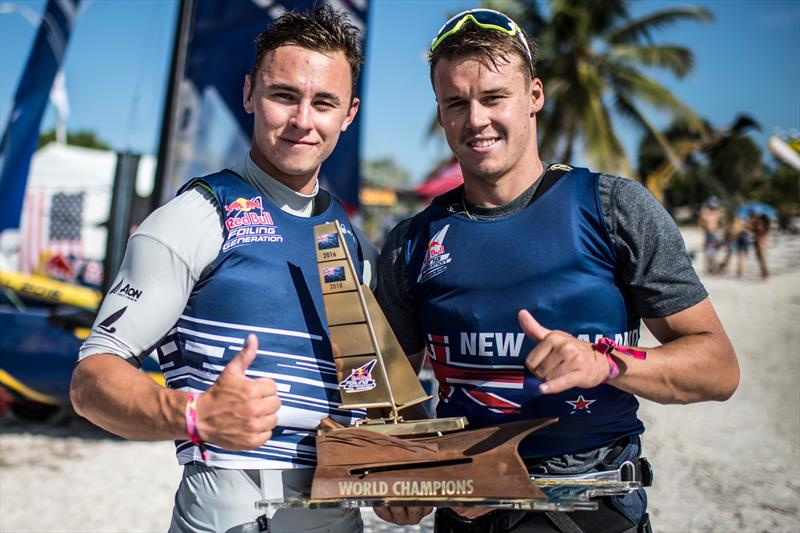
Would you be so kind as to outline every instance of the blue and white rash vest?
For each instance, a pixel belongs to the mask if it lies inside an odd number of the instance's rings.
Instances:
[[[638,403],[634,396],[607,384],[588,389],[572,389],[559,394],[542,395],[537,391],[540,381],[524,367],[524,360],[536,343],[522,332],[517,319],[518,310],[527,309],[546,328],[565,331],[580,339],[592,342],[604,335],[624,345],[637,345],[640,321],[617,274],[617,255],[602,216],[598,192],[598,175],[583,169],[572,169],[528,207],[509,216],[490,220],[472,220],[463,214],[449,212],[435,202],[414,218],[410,225],[405,258],[409,284],[439,387],[438,417],[466,416],[470,427],[483,427],[501,422],[556,416],[561,421],[534,433],[519,446],[522,457],[544,457],[592,449],[645,430],[637,415]]]
[[[340,399],[336,370],[331,351],[317,266],[313,227],[337,219],[340,223],[360,278],[363,266],[360,248],[342,205],[332,197],[329,207],[319,215],[306,218],[284,212],[235,174],[227,170],[187,182],[179,192],[198,185],[212,191],[222,211],[224,240],[219,254],[205,275],[195,285],[183,314],[157,348],[163,374],[169,387],[186,391],[202,392],[211,387],[227,364],[242,348],[248,333],[257,334],[259,342],[258,355],[245,374],[251,378],[269,377],[276,381],[281,404],[278,414],[278,424],[269,441],[257,449],[241,452],[228,451],[208,442],[208,466],[236,469],[278,469],[312,467],[316,464],[315,431],[321,419],[328,416],[346,425],[364,416],[364,412],[339,409]],[[178,440],[176,444],[179,463],[201,462],[200,451],[187,440]]]

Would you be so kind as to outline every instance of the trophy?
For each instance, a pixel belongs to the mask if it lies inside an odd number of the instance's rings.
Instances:
[[[486,506],[539,510],[573,510],[598,508],[590,497],[624,493],[638,488],[639,484],[619,479],[618,472],[602,473],[583,480],[532,479],[517,450],[519,443],[536,430],[557,422],[557,418],[523,420],[470,430],[464,417],[414,420],[404,419],[402,411],[431,399],[426,393],[370,289],[359,281],[340,226],[338,221],[315,226],[315,247],[325,309],[343,409],[368,409],[367,416],[349,427],[328,418],[322,420],[316,435],[317,464],[309,498],[283,502],[263,500],[255,505],[268,511],[288,507],[352,507],[390,505],[411,506]]]
[[[315,226],[315,241],[319,273],[343,408],[381,410],[384,416],[363,418],[353,426],[344,426],[325,418],[317,432],[317,466],[311,492],[311,500],[333,500],[351,498],[381,499],[398,504],[428,504],[523,499],[548,500],[532,481],[516,447],[524,437],[542,427],[557,422],[556,418],[522,421],[474,430],[465,430],[467,423],[465,417],[406,421],[401,412],[432,398],[427,395],[369,288],[359,282],[338,222]]]

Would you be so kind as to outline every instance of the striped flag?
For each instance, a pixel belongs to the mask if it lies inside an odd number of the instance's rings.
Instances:
[[[82,257],[83,253],[82,236],[84,199],[85,193],[52,193],[42,190],[31,190],[26,196],[22,218],[19,263],[18,268],[20,273],[31,273],[39,270],[41,260],[61,255],[64,261],[72,262]]]

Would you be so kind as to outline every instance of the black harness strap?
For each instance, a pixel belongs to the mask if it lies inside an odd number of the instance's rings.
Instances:
[[[586,533],[575,521],[573,521],[567,513],[558,511],[544,512],[545,517],[550,521],[553,526],[557,528],[560,533]],[[640,525],[636,525],[619,533],[652,533],[652,529],[647,529],[650,527],[649,520]],[[579,511],[583,513],[588,511]],[[645,514],[645,519],[648,517]]]
[[[579,527],[566,513],[557,511],[545,512],[545,515],[550,522],[562,533],[584,533],[584,530]]]

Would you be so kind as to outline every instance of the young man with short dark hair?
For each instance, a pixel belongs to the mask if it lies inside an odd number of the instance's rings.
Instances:
[[[262,488],[269,498],[289,497],[308,491],[315,462],[315,428],[326,415],[348,424],[361,415],[337,408],[336,373],[327,334],[313,238],[313,226],[338,219],[361,276],[371,244],[357,235],[341,204],[318,186],[319,168],[356,115],[360,103],[353,93],[361,61],[357,30],[339,13],[327,7],[304,13],[287,13],[257,38],[258,54],[251,73],[244,79],[243,106],[255,119],[250,155],[230,169],[189,181],[173,200],[149,216],[132,236],[115,285],[123,281],[138,291],[135,299],[116,292],[107,295],[73,376],[71,396],[77,412],[103,428],[129,439],[174,439],[184,474],[176,495],[170,532],[255,531]],[[359,531],[363,526],[357,510],[279,510],[271,522],[271,531]],[[160,388],[133,367],[154,348],[169,388]]]
[[[542,163],[537,149],[537,115],[546,101],[541,80],[535,76],[535,48],[518,26],[502,13],[478,8],[449,19],[432,43],[429,59],[440,124],[461,167],[465,184],[435,199],[425,211],[395,227],[381,251],[379,300],[407,355],[418,365],[427,350],[439,384],[438,417],[466,416],[471,427],[482,427],[513,420],[558,417],[560,422],[538,431],[521,443],[519,451],[532,474],[570,475],[617,468],[625,461],[638,463],[644,426],[637,416],[637,396],[665,404],[727,399],[737,387],[739,375],[735,353],[690,262],[674,221],[639,183],[566,165]],[[645,492],[641,489],[624,496],[601,499],[598,512],[540,513],[465,507],[437,510],[436,529],[440,533],[468,531],[582,531],[599,533],[649,530]],[[395,523],[416,523],[427,511],[419,508],[376,508],[378,515]],[[664,345],[644,351],[637,349],[640,318]]]

